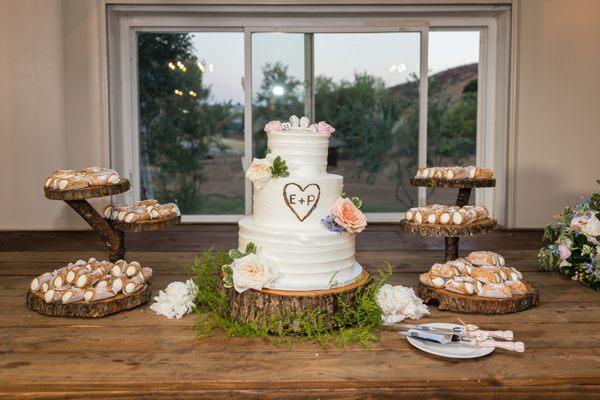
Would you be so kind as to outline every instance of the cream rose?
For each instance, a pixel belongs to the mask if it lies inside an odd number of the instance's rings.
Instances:
[[[428,308],[423,302],[414,292],[411,288],[400,286],[394,286],[387,284],[382,286],[376,296],[376,300],[382,311],[382,318],[384,322],[389,324],[403,321],[406,318],[417,320],[423,316],[429,314]]]
[[[170,319],[174,318],[179,319],[184,315],[194,310],[196,306],[194,302],[198,289],[191,279],[186,282],[171,282],[164,291],[160,289],[159,296],[154,297],[155,303],[149,307],[158,314],[163,315]]]
[[[358,233],[363,231],[367,225],[367,221],[365,216],[354,204],[349,198],[339,198],[333,206],[332,209],[332,213],[335,217],[335,222],[344,228],[348,233]]]
[[[271,166],[272,162],[267,159],[257,159],[255,158],[246,173],[246,177],[254,183],[254,187],[259,190],[263,188],[268,182],[272,177],[272,173]]]
[[[592,213],[578,217],[573,218],[571,222],[571,228],[577,231],[581,232],[586,235],[589,241],[595,244],[597,244],[595,237],[600,235],[600,220]]]
[[[274,262],[266,257],[252,253],[243,257],[234,260],[231,265],[233,274],[233,284],[236,291],[241,293],[248,289],[254,289],[259,290],[268,285],[276,281],[279,277],[279,272]]]

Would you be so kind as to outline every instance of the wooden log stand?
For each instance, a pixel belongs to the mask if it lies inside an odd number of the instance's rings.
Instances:
[[[515,295],[510,299],[503,299],[487,298],[474,295],[467,295],[456,293],[443,289],[439,289],[427,286],[419,283],[418,289],[420,298],[426,303],[437,303],[440,310],[468,313],[495,314],[503,314],[523,311],[531,308],[539,304],[539,291],[534,285],[524,282],[528,289],[528,293],[523,295]]]
[[[217,287],[228,296],[230,317],[242,323],[249,323],[263,326],[270,322],[269,317],[280,315],[286,315],[284,326],[277,327],[292,333],[300,331],[300,316],[315,310],[321,311],[326,315],[325,319],[320,319],[320,324],[329,328],[336,327],[333,316],[342,311],[341,303],[351,307],[355,302],[357,291],[367,283],[369,276],[364,269],[362,274],[357,281],[347,286],[325,290],[303,291],[290,291],[266,289],[260,290],[250,289],[240,294],[234,288],[224,288],[222,280],[218,279]]]
[[[126,179],[122,179],[116,184],[76,189],[61,190],[44,188],[45,197],[52,200],[63,200],[85,220],[100,237],[109,251],[109,261],[114,262],[120,259],[125,259],[126,248],[125,247],[124,232],[157,231],[161,230],[173,225],[180,223],[182,217],[178,216],[165,219],[152,220],[128,223],[106,219],[98,213],[95,209],[87,200],[94,198],[104,197],[119,194],[126,192],[130,189],[130,182]]]
[[[149,302],[151,298],[152,288],[148,282],[143,288],[129,295],[120,294],[112,298],[90,303],[82,301],[66,304],[60,302],[46,303],[44,299],[44,294],[39,292],[34,292],[28,291],[26,299],[26,303],[28,308],[41,314],[49,316],[85,318],[95,318],[102,317],[122,311],[132,309]]]
[[[409,232],[423,236],[438,237],[445,237],[445,261],[453,260],[459,257],[459,238],[463,236],[471,236],[493,230],[497,229],[497,224],[495,220],[487,218],[486,219],[462,226],[434,224],[418,224],[405,220],[401,222],[401,228]],[[485,179],[459,179],[453,180],[442,178],[412,178],[410,182],[412,186],[450,188],[458,188],[459,190],[455,206],[462,207],[468,204],[472,188],[495,187],[495,178]]]

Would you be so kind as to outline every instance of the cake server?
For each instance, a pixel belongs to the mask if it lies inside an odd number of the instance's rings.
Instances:
[[[432,327],[425,325],[403,324],[396,324],[393,326],[397,327],[422,331],[436,332],[452,334],[460,334],[479,338],[483,339],[492,338],[507,340],[513,340],[513,332],[509,330],[489,331],[481,330],[475,325],[463,323],[463,326],[453,328],[452,329]]]
[[[405,336],[417,339],[441,344],[445,345],[454,343],[472,346],[489,347],[501,348],[506,350],[518,352],[524,352],[525,347],[523,342],[497,341],[490,339],[480,340],[470,337],[463,336],[459,334],[446,334],[411,330],[413,331],[402,332],[398,332]]]

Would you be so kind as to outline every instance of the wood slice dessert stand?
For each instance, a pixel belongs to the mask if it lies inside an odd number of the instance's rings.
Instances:
[[[300,323],[299,317],[307,312],[319,310],[328,317],[324,320],[319,321],[322,325],[330,328],[335,327],[335,315],[343,311],[341,306],[342,302],[346,306],[351,307],[354,303],[357,293],[368,282],[369,274],[363,269],[361,276],[354,282],[346,286],[324,290],[302,291],[293,291],[266,289],[258,290],[250,289],[240,294],[232,288],[224,288],[222,280],[218,279],[217,287],[226,294],[228,298],[230,317],[242,323],[250,323],[263,326],[270,316],[281,315],[292,316],[281,329],[290,332],[299,331]]]
[[[83,301],[79,301],[62,305],[60,301],[48,303],[44,300],[44,294],[39,292],[34,292],[28,291],[26,299],[26,303],[29,309],[45,315],[63,317],[88,318],[97,318],[102,317],[122,311],[132,309],[149,302],[151,298],[152,288],[148,282],[143,288],[129,295],[119,294],[115,297],[90,303]]]
[[[524,282],[528,289],[528,293],[523,295],[514,295],[509,299],[501,299],[481,297],[476,295],[465,295],[453,292],[443,289],[439,289],[427,286],[420,283],[418,287],[419,295],[425,303],[436,302],[438,305],[439,310],[444,310],[467,313],[498,314],[503,314],[523,311],[538,305],[539,303],[539,291],[532,283]]]
[[[509,299],[486,298],[475,295],[465,295],[442,289],[435,288],[419,283],[418,288],[419,295],[425,303],[436,302],[440,310],[469,313],[496,314],[503,314],[524,311],[539,304],[539,291],[532,283],[524,282],[528,290],[528,294],[520,295],[514,295]],[[406,231],[428,237],[445,237],[445,261],[457,259],[459,255],[458,247],[459,237],[477,235],[497,228],[497,221],[487,218],[464,226],[435,224],[419,224],[405,220],[401,221],[401,227]],[[458,179],[452,180],[440,178],[412,178],[409,183],[413,186],[449,188],[459,188],[456,205],[461,207],[468,204],[472,188],[495,187],[495,179]]]
[[[497,224],[495,220],[487,218],[470,224],[461,226],[453,225],[427,224],[419,224],[405,220],[401,221],[401,228],[409,232],[423,236],[434,237],[445,237],[445,261],[453,260],[459,257],[458,245],[460,237],[477,235],[497,228]],[[452,180],[441,178],[413,178],[409,181],[412,186],[449,188],[458,188],[459,190],[455,206],[462,207],[467,205],[470,197],[472,188],[494,187],[496,182],[494,178],[486,179],[458,179]]]
[[[125,232],[157,231],[181,222],[181,216],[175,216],[170,218],[127,223],[103,218],[88,201],[89,199],[109,196],[127,192],[130,188],[130,182],[126,179],[122,179],[115,184],[77,189],[60,190],[44,188],[45,197],[52,200],[63,200],[73,209],[97,232],[109,251],[109,259],[112,263],[125,258],[126,251],[124,238]],[[32,310],[50,316],[89,318],[96,318],[101,317],[137,307],[150,301],[152,290],[148,281],[143,288],[129,295],[120,294],[108,299],[87,303],[83,300],[66,304],[59,301],[50,303],[45,302],[43,293],[27,291],[26,304]]]
[[[158,219],[128,223],[106,219],[99,214],[95,209],[87,200],[94,198],[104,197],[119,194],[126,192],[130,189],[130,182],[126,179],[122,179],[116,184],[76,189],[60,190],[56,189],[44,188],[45,197],[52,200],[63,200],[81,216],[98,234],[110,252],[109,261],[114,262],[120,259],[124,259],[126,251],[124,237],[124,232],[158,231],[181,222],[181,216],[176,216],[165,219]]]

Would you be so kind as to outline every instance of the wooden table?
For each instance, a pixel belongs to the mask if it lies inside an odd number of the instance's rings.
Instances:
[[[80,320],[44,317],[25,308],[24,293],[32,276],[81,257],[106,257],[93,238],[75,243],[76,250],[47,251],[43,241],[29,234],[15,235],[10,247],[20,250],[27,245],[22,240],[31,240],[30,248],[44,251],[13,251],[6,245],[7,233],[1,234],[0,273],[0,398],[123,398],[127,397],[228,399],[235,398],[277,399],[395,398],[401,394],[406,398],[424,399],[439,398],[553,398],[598,398],[600,386],[600,294],[554,273],[537,272],[535,242],[527,233],[509,233],[497,232],[477,240],[465,241],[464,251],[484,245],[486,249],[501,250],[508,263],[524,271],[525,278],[537,284],[541,291],[541,306],[522,313],[496,316],[443,313],[431,306],[432,315],[421,322],[454,321],[459,317],[488,329],[510,328],[527,347],[523,355],[499,350],[487,357],[465,361],[454,361],[424,354],[409,345],[404,338],[393,332],[382,331],[380,341],[367,347],[325,348],[310,342],[295,343],[291,348],[267,343],[263,340],[229,339],[220,334],[201,341],[193,336],[194,315],[173,321],[156,315],[146,307],[96,320]],[[185,279],[182,264],[192,259],[191,242],[200,250],[216,244],[228,249],[235,241],[235,227],[182,227],[162,236],[147,236],[147,243],[128,244],[130,258],[155,267],[153,284],[156,289],[163,288],[171,281]],[[359,238],[359,260],[370,270],[388,260],[395,267],[391,283],[416,286],[418,273],[443,257],[443,253],[433,241],[415,241],[393,227],[372,227]],[[179,243],[171,239],[179,236],[188,238]],[[152,245],[159,237],[163,247]]]

